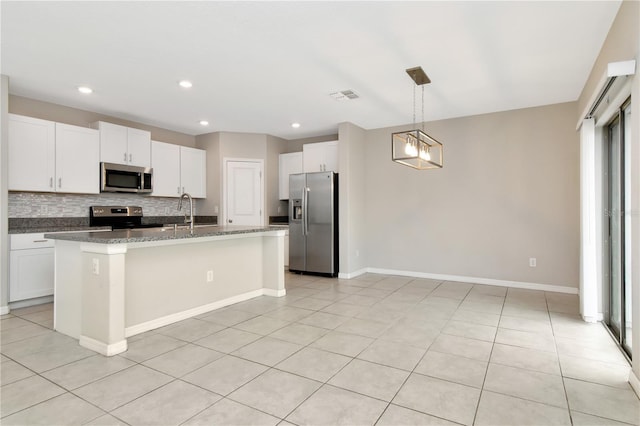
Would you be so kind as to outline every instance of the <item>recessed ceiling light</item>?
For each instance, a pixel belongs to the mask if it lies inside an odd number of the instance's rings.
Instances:
[[[297,122],[295,122],[291,124],[291,127],[294,128],[300,128],[301,124]]]
[[[209,122],[205,120],[202,120],[198,123],[203,126],[208,126],[209,124]]]
[[[90,94],[94,91],[89,87],[85,86],[80,86],[76,88],[78,91],[84,94]]]
[[[193,86],[192,82],[191,82],[187,80],[183,80],[178,83],[181,87],[186,88],[191,88]]]

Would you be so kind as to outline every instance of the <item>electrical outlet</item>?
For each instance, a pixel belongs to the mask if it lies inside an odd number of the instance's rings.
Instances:
[[[355,257],[359,257],[360,253],[359,250],[355,250]]]
[[[217,214],[219,213],[219,208],[216,204],[216,206],[214,206],[214,213]]]
[[[535,258],[529,258],[529,266],[532,267],[536,267],[537,265],[537,259]]]
[[[206,281],[209,282],[213,282],[213,272],[212,270],[208,270],[206,274]]]
[[[99,259],[95,258],[93,258],[92,261],[92,273],[95,275],[99,275]]]
[[[277,210],[279,214],[280,213],[282,212],[282,207],[280,206],[279,205]]]

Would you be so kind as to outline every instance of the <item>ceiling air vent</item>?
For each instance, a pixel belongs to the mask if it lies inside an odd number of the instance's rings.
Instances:
[[[330,94],[330,96],[334,99],[338,101],[346,101],[359,98],[359,97],[354,91],[350,90],[342,90],[344,91],[335,92]]]

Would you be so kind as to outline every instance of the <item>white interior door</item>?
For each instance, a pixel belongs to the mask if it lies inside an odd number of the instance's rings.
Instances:
[[[259,226],[263,225],[262,208],[263,193],[262,176],[262,170],[263,166],[261,162],[247,161],[227,161],[226,186],[227,201],[226,206],[226,216],[227,224],[232,225],[240,225]]]

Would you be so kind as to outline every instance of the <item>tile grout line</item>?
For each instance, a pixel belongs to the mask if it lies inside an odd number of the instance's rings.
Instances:
[[[487,365],[483,379],[482,385],[480,389],[480,393],[478,399],[478,403],[477,403],[472,422],[472,426],[476,423],[477,417],[481,402],[486,382],[486,378],[487,378],[493,352],[496,342],[495,342],[502,317],[504,309],[505,304],[508,296],[509,288],[507,288],[502,306],[500,313],[500,317],[498,321],[498,325],[496,327],[496,334],[495,334],[488,360],[487,361]]]

